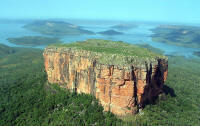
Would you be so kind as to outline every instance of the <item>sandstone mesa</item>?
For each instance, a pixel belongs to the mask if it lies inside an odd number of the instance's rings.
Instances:
[[[113,42],[102,40],[86,40],[88,41],[78,43],[78,47],[75,43],[69,46],[66,43],[66,46],[50,46],[46,48],[43,54],[44,56],[45,67],[47,74],[49,83],[56,83],[65,88],[69,89],[78,93],[85,93],[90,94],[96,97],[100,102],[104,108],[105,111],[110,111],[117,115],[121,115],[134,114],[138,109],[143,107],[161,93],[164,83],[166,80],[168,72],[168,61],[166,57],[162,56],[155,55],[151,57],[146,56],[146,49],[144,54],[138,56],[133,52],[140,48],[127,44],[120,42]],[[113,51],[103,52],[102,53],[101,49],[113,49]],[[130,56],[128,52],[127,55],[123,55],[123,51],[130,51]],[[96,50],[92,50],[89,46],[96,48]],[[122,53],[118,53],[121,49],[117,50],[117,48],[121,48]],[[97,50],[100,48],[100,51]]]

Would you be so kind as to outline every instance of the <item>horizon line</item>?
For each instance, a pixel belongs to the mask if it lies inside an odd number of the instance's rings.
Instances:
[[[141,22],[157,23],[165,23],[174,24],[172,23],[177,24],[196,24],[200,25],[200,23],[198,22],[193,22],[185,21],[187,22],[176,21],[172,21],[156,20],[146,20],[142,19],[144,20],[140,19],[127,19],[129,20],[125,19],[124,20],[122,19],[105,19],[101,18],[97,19],[91,18],[61,18],[57,17],[53,18],[55,17],[45,18],[28,18],[30,17],[24,18],[12,18],[4,17],[0,17],[0,21],[3,20],[10,20],[10,21],[14,20],[18,21],[17,20],[19,21],[22,20],[26,21],[24,20],[66,20],[64,21],[68,20],[81,21],[81,20],[84,21],[100,21],[115,22],[117,21],[122,22],[135,22],[139,23],[139,22],[143,23]]]

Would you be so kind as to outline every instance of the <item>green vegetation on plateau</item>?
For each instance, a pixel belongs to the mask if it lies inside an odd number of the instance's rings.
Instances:
[[[85,50],[93,52],[102,53],[106,55],[115,54],[118,56],[130,56],[141,58],[150,58],[163,57],[162,55],[154,53],[154,52],[147,50],[149,49],[142,48],[138,46],[130,44],[120,41],[101,40],[99,40],[101,39],[89,39],[89,40],[77,42],[75,42],[67,44],[54,44],[47,47],[56,47],[76,49]]]
[[[11,43],[19,45],[30,46],[36,46],[43,45],[47,45],[55,43],[60,43],[63,42],[58,39],[59,38],[54,38],[39,36],[23,36],[25,37],[13,38],[8,38],[7,40]]]
[[[74,25],[66,22],[58,21],[35,21],[35,22],[25,25],[24,28],[32,31],[47,35],[59,36],[68,35],[72,35],[89,34],[95,34],[91,31],[85,30],[79,26]]]
[[[166,25],[168,26],[160,26],[152,30],[155,34],[152,35],[152,40],[156,42],[167,43],[167,44],[171,44],[179,46],[189,47],[196,48],[200,48],[200,27],[186,26]]]
[[[116,35],[122,35],[124,33],[113,30],[106,30],[108,31],[99,32],[97,33],[104,35],[111,35],[109,36]]]
[[[79,42],[75,42],[67,44],[56,44],[48,46],[47,49],[48,50],[49,48],[52,49],[62,52],[63,51],[70,50],[74,50],[78,51],[85,50],[91,52],[89,57],[87,58],[94,59],[98,58],[98,63],[103,64],[111,64],[119,66],[129,65],[131,64],[135,64],[139,65],[140,63],[147,62],[152,62],[156,60],[158,58],[166,58],[164,59],[168,58],[160,54],[155,53],[146,48],[142,48],[138,46],[122,42],[123,41],[114,41],[106,40],[94,39],[90,39],[88,40]],[[82,52],[80,53],[83,55],[87,55]],[[84,52],[87,53],[89,52]]]
[[[138,126],[199,126],[200,122],[200,91],[200,76],[200,61],[193,59],[187,59],[180,57],[169,57],[169,73],[166,85],[170,87],[164,90],[168,90],[169,94],[165,96],[161,96],[159,101],[153,105],[148,105],[138,114],[134,116],[121,117],[124,121],[117,119],[113,114],[104,112],[102,106],[98,104],[97,100],[93,97],[88,95],[70,93],[68,90],[62,89],[54,85],[48,85],[46,75],[43,64],[42,50],[34,49],[14,48],[7,47],[3,48],[0,48],[0,52],[3,49],[12,49],[16,52],[4,55],[0,55],[0,126],[36,126],[40,125],[44,126],[69,125],[73,126],[74,125],[82,126],[87,125],[122,126],[120,125],[129,126],[133,125]]]
[[[148,44],[138,44],[137,46],[145,48],[155,53],[162,54],[164,53],[164,51],[158,48],[156,48]]]

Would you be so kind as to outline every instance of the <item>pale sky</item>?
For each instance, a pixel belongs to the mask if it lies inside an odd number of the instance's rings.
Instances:
[[[0,5],[0,18],[58,18],[89,19],[105,19],[112,20],[139,20],[154,21],[177,22],[181,22],[200,23],[200,0],[1,0]]]

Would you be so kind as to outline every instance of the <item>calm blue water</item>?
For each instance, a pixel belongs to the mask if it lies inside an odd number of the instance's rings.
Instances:
[[[127,42],[133,44],[148,44],[154,47],[162,49],[165,53],[167,55],[178,55],[188,57],[194,57],[193,54],[194,51],[200,51],[200,49],[198,49],[182,47],[171,45],[161,43],[153,42],[150,37],[153,33],[149,30],[153,28],[154,28],[160,24],[153,24],[147,23],[149,24],[141,24],[136,28],[130,29],[132,30],[122,31],[126,34],[114,36],[112,36],[94,35],[89,35],[71,36],[67,36],[61,37],[61,41],[62,40],[66,43],[77,41],[80,41],[88,39],[102,39],[111,40],[122,41]],[[0,43],[13,47],[23,47],[14,44],[8,43],[7,38],[13,37],[32,36],[37,36],[42,34],[32,32],[22,28],[25,24],[24,22],[22,23],[1,23],[0,21]],[[110,29],[111,26],[115,25],[113,22],[112,24],[106,23],[105,25],[96,23],[97,24],[94,23],[90,24],[81,24],[84,28],[95,32],[99,32],[104,31]],[[35,48],[43,48],[46,46],[39,46]]]

